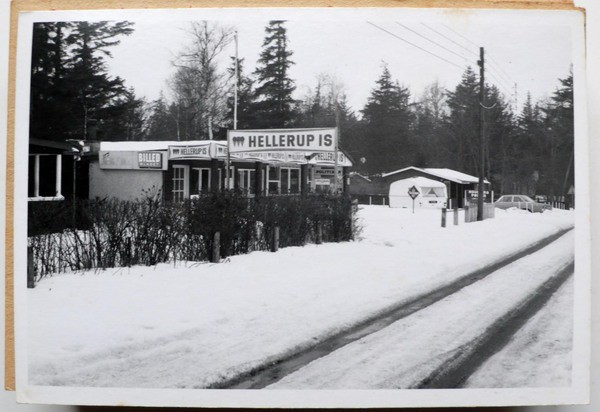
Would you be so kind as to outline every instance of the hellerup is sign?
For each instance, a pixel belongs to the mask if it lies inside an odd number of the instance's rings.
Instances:
[[[337,135],[337,128],[323,128],[321,129],[278,129],[256,130],[229,130],[228,134],[229,148],[231,153],[281,150],[290,151],[317,152],[326,152],[335,151]]]

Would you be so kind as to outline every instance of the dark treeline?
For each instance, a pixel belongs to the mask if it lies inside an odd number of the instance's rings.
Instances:
[[[77,22],[39,23],[35,25],[32,55],[31,136],[55,140],[78,139],[117,140],[182,140],[225,139],[227,129],[233,128],[233,90],[236,81],[238,93],[237,128],[317,127],[339,126],[340,146],[353,158],[356,171],[370,175],[392,171],[409,166],[450,168],[479,176],[479,76],[471,67],[466,69],[459,84],[448,89],[435,82],[416,95],[394,78],[385,63],[365,105],[356,114],[348,105],[345,87],[334,75],[318,74],[315,86],[305,91],[300,99],[293,98],[299,91],[288,70],[294,63],[284,21],[272,21],[267,25],[257,67],[248,69],[243,59],[238,60],[238,76],[235,80],[235,62],[232,56],[230,67],[222,69],[219,64],[225,51],[232,51],[233,29],[209,22],[190,23],[188,34],[189,43],[173,60],[173,76],[169,79],[167,92],[151,103],[137,97],[121,78],[108,76],[105,60],[122,37],[131,34],[135,26],[128,22]],[[486,84],[484,119],[486,142],[486,167],[484,173],[498,193],[518,192],[531,194],[564,195],[573,183],[573,78],[571,73],[565,73],[546,100],[534,101],[529,94],[522,108],[511,107],[506,97],[492,84]]]

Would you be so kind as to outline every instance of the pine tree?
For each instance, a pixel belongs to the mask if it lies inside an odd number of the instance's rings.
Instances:
[[[449,112],[445,122],[448,144],[451,152],[450,167],[471,174],[478,175],[479,153],[479,146],[478,142],[479,136],[479,81],[475,73],[469,66],[463,74],[461,81],[453,91],[447,93],[447,101]]]
[[[573,76],[572,71],[567,78],[559,79],[560,84],[549,101],[541,108],[544,115],[545,142],[548,152],[544,168],[545,188],[546,192],[551,195],[564,195],[574,183],[573,167],[574,153],[574,119],[573,84]]]
[[[369,160],[369,168],[371,172],[385,172],[408,166],[414,161],[414,141],[411,130],[414,116],[409,107],[410,94],[407,88],[402,87],[396,82],[392,81],[391,75],[385,63],[382,74],[376,82],[377,87],[373,89],[366,105],[362,112],[366,130],[365,147]]]
[[[177,131],[177,116],[172,111],[177,109],[175,103],[170,108],[163,94],[161,93],[158,99],[152,102],[151,106],[152,108],[148,121],[147,140],[180,140]]]
[[[258,61],[259,65],[254,73],[257,79],[255,111],[256,111],[256,128],[276,128],[289,126],[294,120],[294,102],[292,95],[295,89],[294,81],[289,78],[288,70],[293,63],[290,59],[293,53],[288,47],[287,30],[284,25],[285,21],[276,20],[270,21],[265,30],[266,34],[263,44],[263,48]]]
[[[37,23],[34,27],[34,38],[32,52],[31,114],[30,119],[31,137],[59,140],[89,138],[89,124],[97,122],[109,122],[109,116],[121,115],[117,108],[128,95],[122,79],[110,77],[106,70],[105,58],[111,57],[110,48],[119,44],[119,37],[129,35],[133,31],[131,22],[106,22]]]

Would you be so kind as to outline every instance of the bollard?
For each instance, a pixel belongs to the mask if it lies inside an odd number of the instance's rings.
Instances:
[[[212,256],[212,260],[210,260],[214,263],[220,262],[220,232],[215,232],[213,239]]]
[[[316,234],[316,244],[321,244],[322,242],[322,226],[320,220],[318,223],[317,221]]]
[[[459,224],[459,213],[458,208],[454,208],[453,222],[455,226]]]
[[[441,226],[444,228],[446,227],[446,220],[447,210],[446,208],[442,208]]]
[[[279,248],[279,238],[280,230],[279,226],[275,226],[273,229],[273,233],[272,246],[271,251],[273,252],[277,252]]]
[[[35,269],[34,264],[33,247],[28,245],[27,250],[27,287],[30,288],[34,288],[35,286]]]

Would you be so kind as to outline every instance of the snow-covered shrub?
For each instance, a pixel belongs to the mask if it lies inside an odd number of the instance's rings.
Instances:
[[[321,241],[328,242],[348,241],[354,238],[356,228],[353,205],[348,197],[323,194],[300,196],[275,196],[251,198],[235,191],[204,194],[184,202],[167,202],[159,196],[147,196],[136,201],[105,199],[81,202],[76,205],[77,219],[72,218],[72,209],[65,203],[43,212],[39,209],[32,223],[42,225],[30,231],[29,243],[33,248],[37,277],[57,272],[136,265],[149,265],[180,260],[193,261],[210,261],[215,232],[220,232],[220,253],[222,257],[247,253],[256,250],[270,250],[275,226],[279,228],[279,247],[298,246],[317,241],[317,233],[321,234]],[[50,221],[53,215],[65,223],[61,231],[44,223]],[[80,226],[73,229],[73,221]]]

